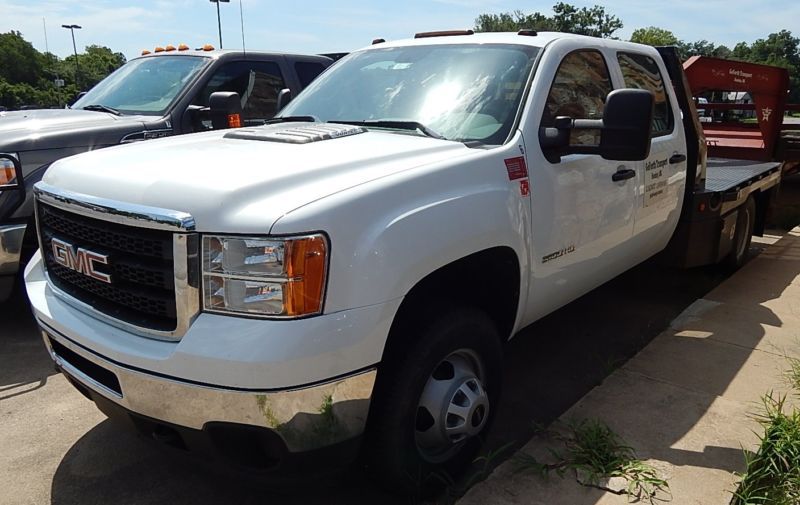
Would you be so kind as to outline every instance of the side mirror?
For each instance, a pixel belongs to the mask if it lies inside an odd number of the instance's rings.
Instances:
[[[292,99],[292,92],[289,88],[285,88],[280,90],[277,97],[276,114],[281,111],[283,107],[289,103]]]
[[[210,115],[213,129],[218,129],[237,128],[242,126],[242,121],[241,116],[242,112],[241,101],[239,94],[235,92],[215,92],[210,95],[209,102]]]
[[[203,123],[205,121],[210,121],[210,111],[208,107],[204,107],[200,105],[188,105],[181,119],[182,123],[182,131],[187,132],[191,131],[198,132],[207,130]]]
[[[646,159],[649,155],[651,140],[652,123],[654,112],[654,95],[651,91],[636,89],[620,89],[612,92],[608,95],[603,116],[603,126],[600,142],[600,155],[605,159],[623,161],[640,161]]]
[[[649,155],[654,104],[654,96],[650,91],[637,89],[620,89],[611,92],[607,97],[602,120],[575,119],[561,116],[556,118],[553,127],[540,127],[539,136],[540,144],[548,160],[555,163],[560,162],[561,155],[574,154],[597,154],[608,160],[623,161],[640,161],[646,159]],[[600,130],[600,145],[570,145],[571,131],[581,129]]]

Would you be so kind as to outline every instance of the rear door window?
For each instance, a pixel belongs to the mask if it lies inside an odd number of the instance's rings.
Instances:
[[[325,70],[326,66],[318,62],[307,62],[299,61],[295,63],[295,70],[298,76],[302,88],[306,87],[321,73]]]
[[[634,53],[618,53],[617,57],[622,73],[626,88],[644,89],[652,92],[655,97],[655,107],[652,128],[652,136],[655,137],[672,133],[674,125],[674,119],[665,84],[656,61],[652,58],[646,55]]]

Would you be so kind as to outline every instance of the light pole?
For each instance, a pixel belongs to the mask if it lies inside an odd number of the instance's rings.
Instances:
[[[68,29],[71,31],[73,47],[75,59],[75,64],[76,68],[75,79],[79,92],[81,87],[79,80],[79,65],[77,52],[74,34],[74,29],[81,29],[82,27],[78,25],[74,24],[69,25],[63,24],[62,28]]]
[[[219,4],[222,2],[228,4],[231,0],[210,0],[211,2],[216,4],[217,16],[218,20],[219,40],[219,48],[221,49],[223,48],[221,27],[220,10]]]

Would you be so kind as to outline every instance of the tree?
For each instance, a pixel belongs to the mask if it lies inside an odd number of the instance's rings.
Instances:
[[[800,101],[800,39],[794,37],[790,31],[785,30],[771,34],[765,39],[759,39],[751,44],[741,42],[735,46],[732,52],[732,57],[741,60],[786,68],[790,76],[790,101],[795,102]]]
[[[731,50],[727,47],[723,45],[717,45],[704,39],[692,42],[679,42],[678,45],[684,58],[688,58],[692,56],[708,56],[720,58],[731,58]]]
[[[553,19],[556,27],[556,31],[573,33],[597,37],[608,38],[612,37],[613,33],[623,27],[621,20],[615,16],[606,13],[604,7],[597,5],[590,8],[583,7],[579,9],[574,6],[560,2],[553,7],[554,14]]]
[[[596,5],[590,8],[585,7],[579,8],[564,2],[560,2],[553,6],[553,16],[548,16],[539,12],[525,14],[520,10],[497,14],[481,14],[475,21],[475,31],[482,32],[511,31],[517,31],[521,29],[533,29],[539,31],[556,31],[608,38],[624,24],[615,16],[608,14],[602,6]]]
[[[125,56],[121,53],[115,53],[105,46],[90,45],[85,48],[85,52],[78,55],[81,74],[81,83],[84,89],[89,89],[96,84],[106,76],[118,68],[126,62]],[[64,76],[69,76],[70,80],[74,79],[75,60],[73,55],[64,59],[60,70]]]
[[[12,31],[7,33],[0,33],[0,105],[13,109],[18,108],[24,105],[45,107],[62,106],[76,96],[78,89],[75,83],[75,68],[74,55],[62,60],[51,53],[40,53],[18,32]],[[82,77],[81,81],[86,89],[94,85],[126,61],[124,55],[114,52],[106,47],[93,45],[87,47],[79,57]],[[55,87],[55,78],[64,79],[65,87]]]
[[[10,84],[27,83],[35,84],[43,75],[43,57],[32,45],[23,38],[21,33],[17,31],[13,31],[6,33],[0,33],[0,77]]]
[[[654,46],[665,46],[676,45],[679,43],[679,39],[669,30],[651,26],[646,28],[639,28],[632,33],[630,41],[632,42]]]
[[[508,13],[492,14],[481,14],[475,21],[475,31],[482,32],[513,32],[522,29],[531,29],[539,31],[552,31],[556,29],[551,19],[538,12],[528,15],[519,10]]]

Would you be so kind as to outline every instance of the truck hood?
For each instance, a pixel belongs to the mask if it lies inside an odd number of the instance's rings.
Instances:
[[[123,202],[187,212],[194,217],[198,231],[266,234],[278,218],[297,208],[327,196],[370,181],[424,165],[476,153],[461,143],[430,138],[403,132],[372,131],[302,143],[268,141],[231,137],[231,130],[190,135],[104,149],[60,160],[50,167],[43,180],[48,184],[70,191]],[[286,125],[273,125],[247,131],[280,132]]]
[[[147,118],[142,116],[117,116],[108,113],[75,109],[43,109],[39,110],[17,111],[0,113],[0,151],[28,151],[41,148],[61,148],[116,144],[126,132],[141,131]],[[112,133],[108,140],[97,133],[105,131]]]

